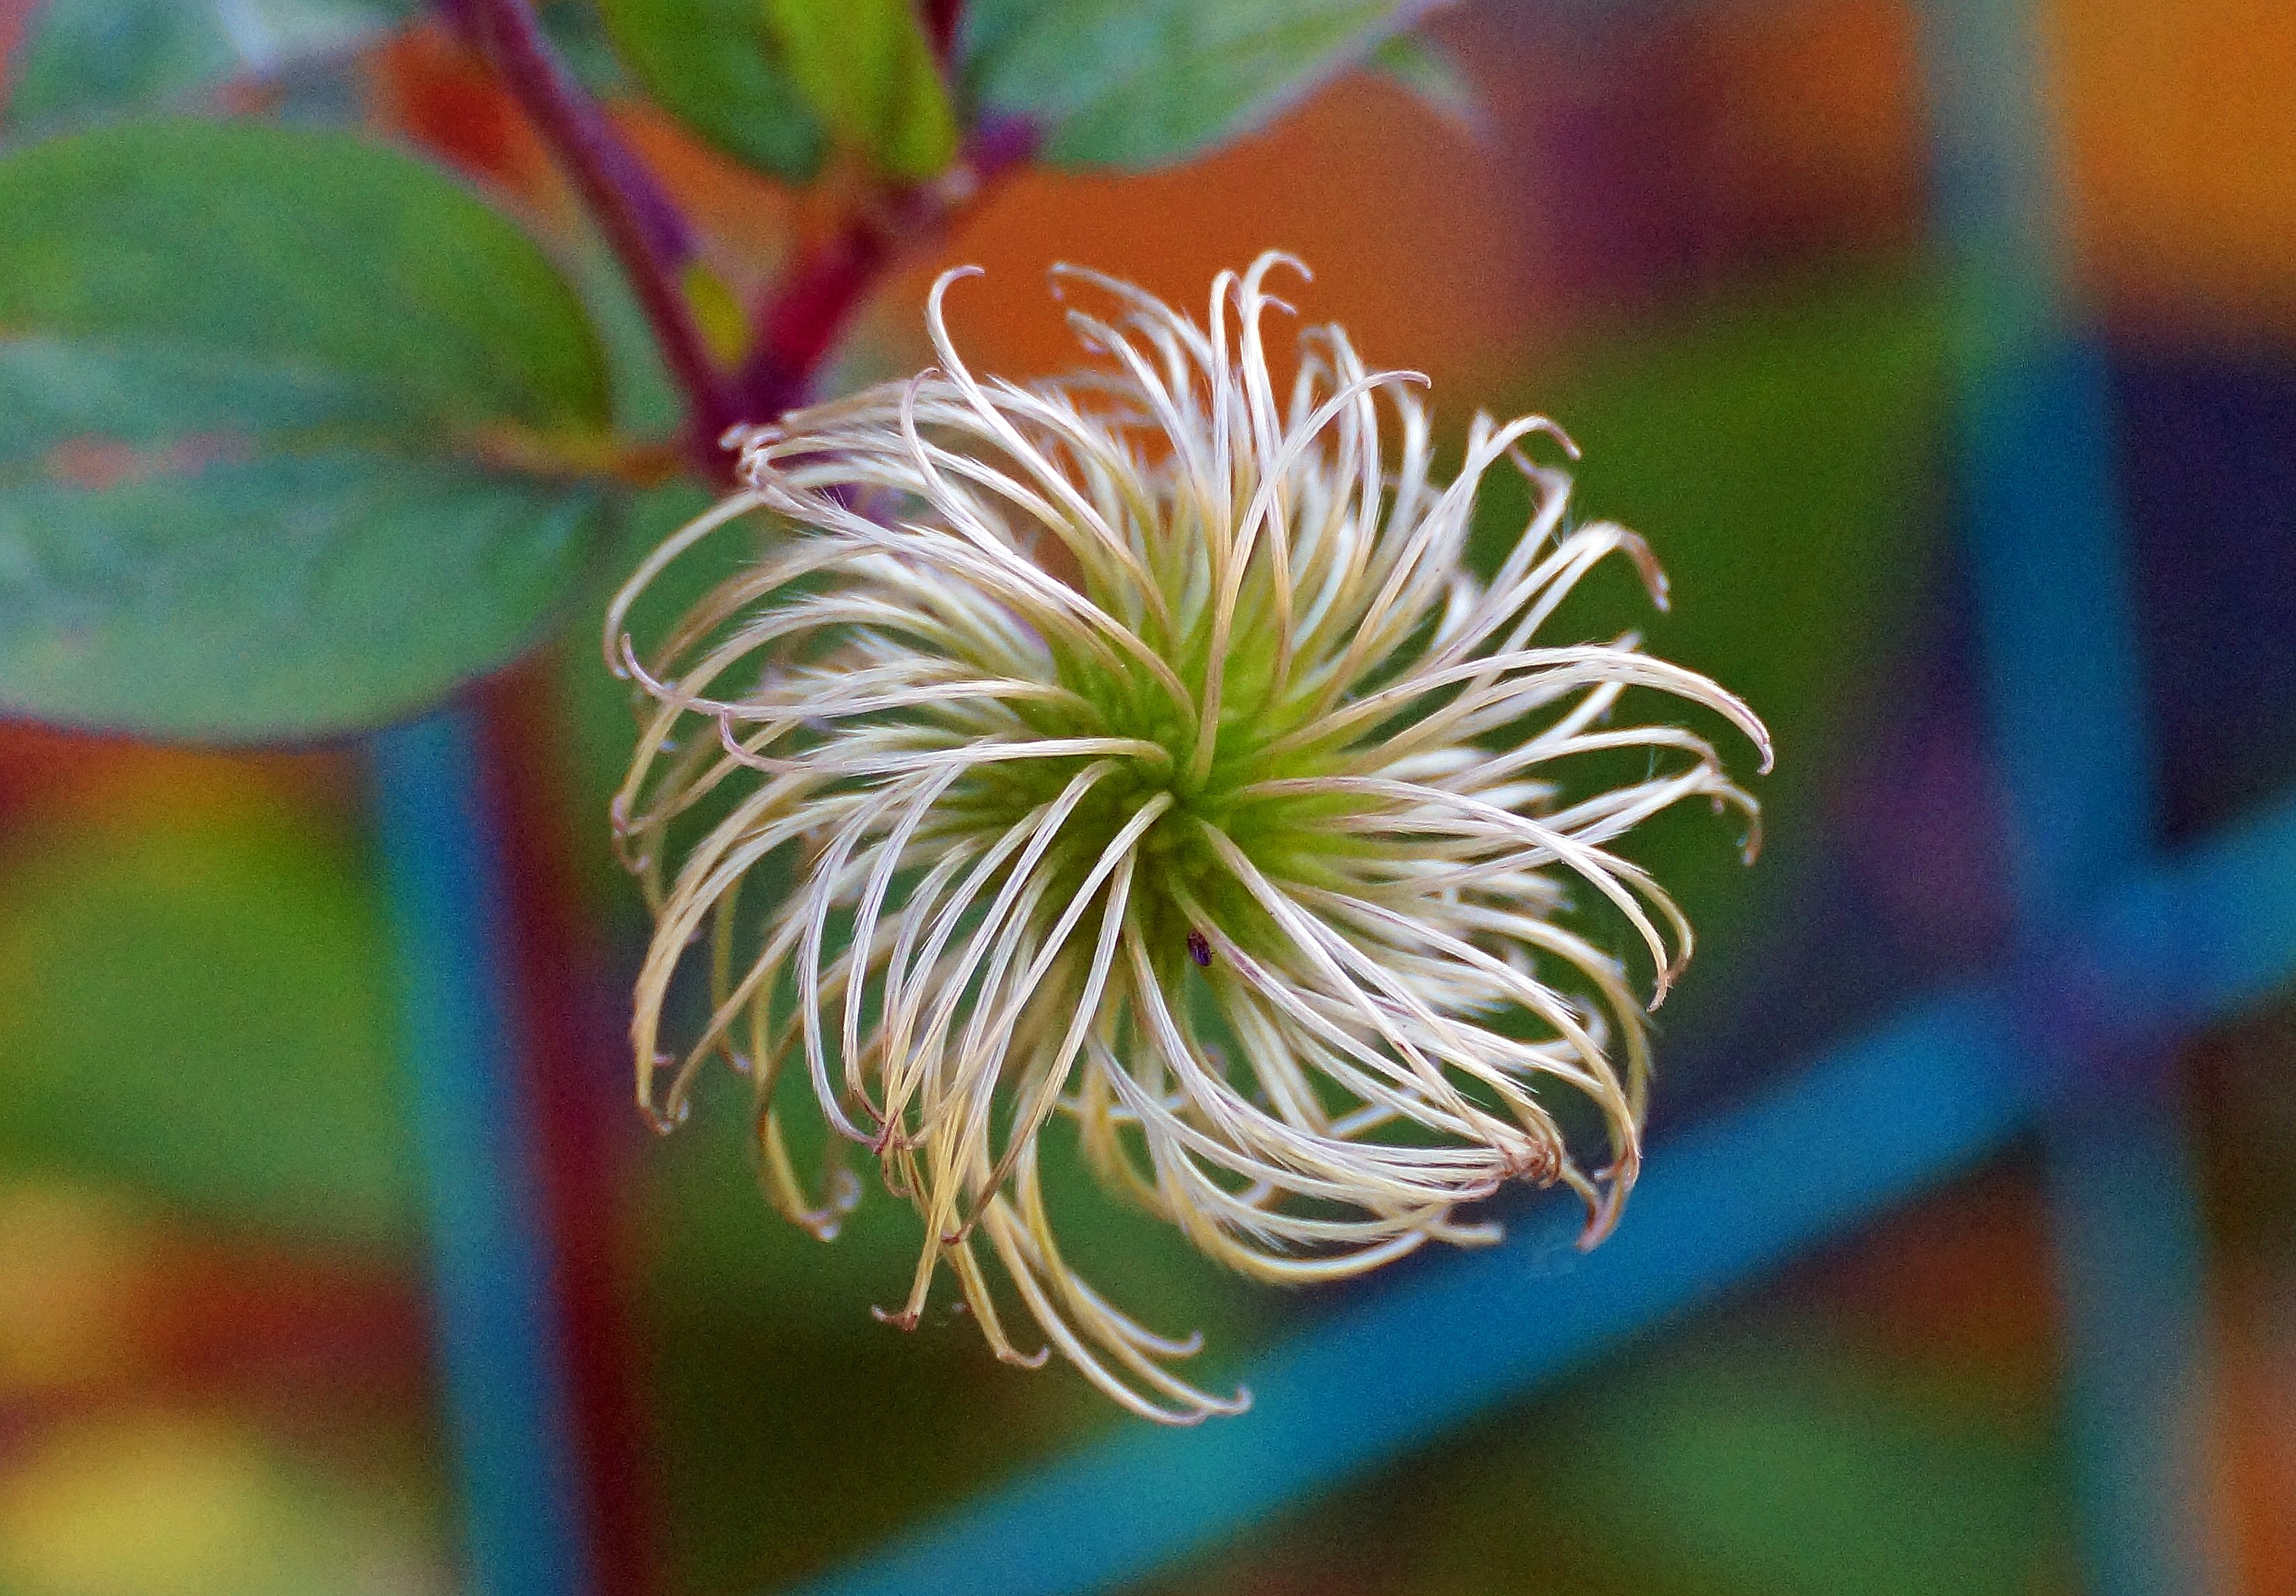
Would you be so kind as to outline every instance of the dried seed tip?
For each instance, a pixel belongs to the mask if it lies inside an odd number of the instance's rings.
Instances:
[[[925,314],[936,364],[923,373],[728,434],[748,487],[664,543],[613,603],[608,653],[642,695],[642,742],[611,819],[657,922],[635,996],[642,1100],[667,1130],[708,1055],[752,1062],[760,1183],[783,1214],[826,1237],[861,1193],[835,1166],[816,1206],[767,1107],[786,1081],[920,1217],[923,1240],[903,1307],[878,1317],[912,1327],[944,1268],[996,1357],[1031,1365],[1054,1351],[1128,1410],[1170,1424],[1241,1409],[1173,1371],[1198,1343],[1152,1330],[1101,1295],[1064,1256],[1039,1166],[1041,1133],[1064,1116],[1091,1170],[1233,1269],[1280,1284],[1353,1276],[1430,1244],[1484,1245],[1497,1236],[1472,1210],[1506,1182],[1568,1185],[1588,1203],[1587,1245],[1614,1224],[1636,1175],[1649,1058],[1645,1011],[1691,951],[1687,918],[1630,854],[1642,823],[1685,802],[1758,816],[1703,731],[1644,716],[1669,702],[1731,723],[1769,757],[1761,721],[1716,683],[1642,652],[1639,640],[1550,636],[1578,583],[1603,562],[1628,561],[1662,605],[1663,574],[1639,536],[1605,522],[1570,525],[1569,475],[1528,458],[1533,433],[1577,447],[1549,421],[1475,419],[1456,478],[1435,477],[1433,431],[1408,373],[1367,369],[1338,327],[1308,330],[1284,370],[1270,365],[1266,279],[1284,257],[1217,278],[1201,323],[1119,280],[1064,266],[1055,275],[1086,366],[1032,385],[974,375],[947,324],[951,273],[936,283]],[[642,646],[621,631],[648,585],[714,530],[756,512],[791,533]],[[1479,480],[1510,459],[1532,488],[1531,520],[1488,581],[1463,563]],[[1567,1143],[1552,1099],[1580,1093],[1603,1124],[1592,1145]],[[661,1041],[690,989],[702,1019],[687,1047]],[[1604,948],[1638,946],[1632,972]]]

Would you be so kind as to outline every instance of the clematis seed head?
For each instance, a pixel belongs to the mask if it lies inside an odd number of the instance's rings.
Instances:
[[[1087,363],[1069,376],[1026,385],[974,374],[948,334],[944,275],[926,311],[937,368],[735,433],[742,486],[646,560],[609,612],[609,657],[638,689],[642,731],[613,820],[657,923],[635,991],[638,1101],[663,1128],[682,1120],[699,1072],[718,1057],[753,1078],[760,1180],[786,1215],[827,1237],[860,1195],[837,1150],[862,1150],[924,1220],[922,1254],[895,1322],[915,1324],[943,1268],[997,1355],[1033,1365],[1055,1350],[1127,1408],[1173,1423],[1242,1407],[1174,1371],[1197,1343],[1151,1331],[1082,1279],[1064,1257],[1042,1174],[1043,1133],[1064,1120],[1095,1175],[1245,1275],[1287,1284],[1350,1277],[1431,1243],[1484,1244],[1498,1232],[1472,1210],[1511,1182],[1567,1185],[1586,1201],[1589,1246],[1611,1227],[1637,1172],[1648,1060],[1646,1014],[1692,950],[1691,926],[1658,882],[1618,850],[1640,823],[1685,800],[1742,812],[1756,810],[1706,736],[1628,711],[1669,700],[1727,720],[1770,762],[1762,723],[1721,686],[1620,640],[1555,643],[1543,635],[1566,596],[1601,562],[1628,560],[1663,604],[1659,568],[1634,533],[1569,514],[1568,439],[1546,418],[1473,419],[1457,473],[1439,480],[1416,373],[1368,370],[1336,325],[1304,332],[1288,373],[1269,361],[1270,275],[1300,265],[1275,254],[1215,280],[1201,325],[1128,283],[1071,267],[1055,273]],[[707,537],[753,517],[790,532],[642,647],[628,618],[647,586]],[[1496,468],[1520,471],[1532,490],[1529,524],[1486,581],[1463,564],[1479,482]],[[799,1071],[831,1133],[832,1168],[809,1186],[790,1150],[778,1083]],[[689,965],[707,1011],[665,1052],[673,983]],[[1561,1098],[1591,1105],[1595,1146],[1566,1142]],[[1620,768],[1620,749],[1641,777],[1605,786],[1573,773]]]

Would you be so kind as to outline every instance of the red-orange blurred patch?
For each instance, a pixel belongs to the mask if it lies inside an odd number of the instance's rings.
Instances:
[[[554,217],[571,218],[571,193],[557,176],[542,139],[481,60],[435,21],[400,30],[374,52],[368,63],[373,111],[384,124],[429,149],[450,163],[509,191]]]
[[[2270,1291],[2234,1296],[2223,1367],[2226,1429],[2221,1496],[2228,1505],[2239,1589],[2256,1596],[2296,1591],[2296,1339],[2284,1322],[2276,1336],[2267,1308]]]
[[[2045,1214],[2031,1179],[2004,1169],[1959,1185],[1893,1215],[1846,1247],[1816,1262],[1802,1278],[1819,1302],[1894,1355],[1908,1361],[1981,1370],[2038,1404],[2054,1400],[2056,1375],[2054,1310]]]
[[[1702,12],[1687,76],[1703,87],[1711,122],[1699,149],[1690,152],[1736,235],[1758,250],[1872,250],[1911,244],[1922,214],[1924,132],[1914,18],[1900,0],[1761,0]]]
[[[209,465],[247,459],[250,451],[246,438],[235,434],[193,434],[156,448],[140,447],[113,439],[96,438],[70,438],[49,451],[45,462],[48,473],[57,479],[85,491],[100,492],[157,477],[196,474]]]
[[[61,1183],[21,1182],[0,1189],[0,1287],[10,1310],[0,1321],[0,1415],[78,1411],[157,1393],[171,1400],[217,1396],[262,1408],[275,1425],[323,1428],[380,1412],[418,1412],[427,1395],[427,1317],[415,1273],[400,1261],[208,1234],[98,1191]]]
[[[1357,76],[1313,99],[1267,132],[1185,168],[1136,176],[1078,176],[1034,171],[1016,180],[929,261],[918,263],[879,300],[891,328],[914,327],[925,285],[947,265],[980,263],[988,275],[952,296],[955,337],[980,367],[1021,376],[1073,364],[1077,348],[1046,291],[1046,267],[1068,260],[1128,278],[1201,318],[1212,276],[1274,247],[1298,253],[1317,274],[1311,288],[1277,287],[1313,323],[1340,320],[1371,363],[1427,370],[1441,385],[1479,367],[1513,337],[1524,310],[1512,291],[1515,240],[1491,222],[1502,208],[1503,184],[1494,154],[1394,88]]]
[[[215,1391],[258,1401],[277,1420],[291,1421],[312,1408],[359,1411],[416,1409],[427,1397],[428,1314],[415,1273],[400,1263],[241,1238],[221,1239],[179,1232],[157,1255],[146,1288],[146,1331],[154,1375],[173,1390]]]
[[[12,65],[14,51],[22,39],[26,26],[38,0],[0,0],[0,106],[4,106],[14,84],[13,72],[5,69]]]
[[[250,805],[311,804],[344,813],[358,801],[360,776],[349,754],[337,749],[242,752],[155,746],[120,737],[0,720],[0,826],[12,831],[39,814],[77,819],[96,813],[147,812],[158,807],[177,814],[243,812]]]

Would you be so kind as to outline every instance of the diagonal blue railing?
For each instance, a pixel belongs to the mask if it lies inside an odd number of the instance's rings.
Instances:
[[[1192,1432],[1130,1428],[995,1490],[805,1587],[802,1596],[1071,1596],[1122,1586],[1333,1487],[1935,1187],[2032,1128],[2042,1130],[2068,1334],[2070,1407],[2084,1543],[2095,1596],[2193,1596],[2208,1588],[2193,1430],[2206,1370],[2201,1256],[2185,1134],[2161,1064],[2177,1037],[2252,1005],[2296,976],[2296,795],[2175,860],[2154,858],[2150,748],[2114,495],[2104,381],[2064,294],[2054,168],[2032,0],[1930,0],[1925,15],[1941,244],[1961,282],[1957,387],[1962,483],[2023,930],[2008,970],[1935,997],[1806,1067],[1764,1099],[1671,1142],[1650,1166],[1621,1233],[1565,1274],[1539,1267],[1564,1216],[1491,1252],[1447,1259],[1267,1354],[1248,1373],[1255,1411]],[[461,1473],[473,1587],[486,1596],[581,1596],[590,1588],[532,1156],[512,1094],[498,859],[480,807],[468,721],[453,713],[380,738],[373,757],[416,1107],[431,1199],[439,1349]]]

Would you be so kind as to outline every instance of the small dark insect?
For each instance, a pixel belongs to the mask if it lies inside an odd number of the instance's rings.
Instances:
[[[1199,929],[1191,928],[1187,934],[1187,947],[1191,957],[1199,968],[1210,968],[1212,954],[1210,946],[1203,933]]]

